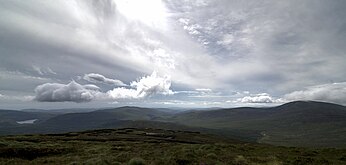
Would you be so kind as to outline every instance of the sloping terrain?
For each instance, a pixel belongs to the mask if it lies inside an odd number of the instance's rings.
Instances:
[[[69,131],[81,131],[91,129],[114,128],[123,128],[127,127],[140,128],[159,128],[175,130],[182,130],[197,131],[221,135],[226,137],[238,139],[245,141],[256,141],[262,143],[268,143],[278,145],[320,147],[346,147],[346,107],[339,105],[328,103],[308,101],[297,101],[275,107],[259,108],[243,107],[239,108],[206,110],[178,112],[173,110],[171,112],[167,109],[144,108],[136,107],[122,107],[105,109],[82,113],[69,113],[58,115],[39,113],[12,111],[3,111],[0,115],[2,121],[8,120],[0,125],[0,134],[4,135],[15,134],[48,133],[61,133]],[[37,117],[40,121],[33,124],[19,124],[14,121],[32,119]]]
[[[103,128],[110,127],[117,128],[128,124],[135,121],[150,121],[155,119],[159,119],[165,117],[170,116],[169,112],[165,112],[154,109],[134,107],[121,107],[119,108],[100,110],[95,111],[86,113],[72,113],[60,115],[47,120],[45,122],[41,123],[39,127],[44,128],[48,131],[56,130],[60,132],[73,131],[79,131],[88,129]]]
[[[259,142],[269,143],[281,145],[319,146],[346,147],[346,107],[339,105],[328,103],[308,101],[298,101],[285,104],[277,107],[265,108],[241,108],[225,109],[210,111],[196,111],[178,114],[172,118],[173,121],[190,126],[198,126],[216,129],[233,129],[258,131],[263,135]]]
[[[26,120],[37,119],[40,121],[42,121],[50,118],[54,116],[54,115],[49,113],[35,112],[27,112],[12,110],[0,110],[0,123],[8,122],[9,123],[14,123],[17,121],[22,121]]]
[[[74,132],[59,134],[33,135],[21,135],[0,137],[0,164],[170,164],[174,165],[189,164],[226,164],[245,165],[256,164],[260,165],[277,164],[313,164],[320,165],[331,164],[340,165],[346,163],[346,149],[313,149],[290,147],[280,147],[263,144],[247,143],[235,140],[226,139],[219,136],[187,131],[178,131],[158,129],[143,129],[125,128],[123,129],[111,129],[93,130],[81,132]]]
[[[193,128],[179,124],[170,122],[160,121],[163,119],[171,116],[177,112],[175,111],[168,111],[168,109],[154,109],[135,107],[120,107],[118,108],[113,108],[103,109],[95,111],[82,113],[69,113],[58,115],[52,115],[51,117],[41,121],[37,123],[29,124],[19,124],[13,121],[11,125],[5,124],[1,125],[0,135],[30,134],[37,133],[62,133],[70,131],[80,131],[92,129],[111,128],[123,128],[127,127],[142,128],[158,128],[178,130],[183,130],[198,131],[201,129]],[[30,114],[33,112],[23,112],[17,111],[25,114]]]

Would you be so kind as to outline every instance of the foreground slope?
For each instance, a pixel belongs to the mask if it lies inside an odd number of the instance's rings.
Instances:
[[[26,135],[8,136],[0,137],[0,164],[128,164],[134,164],[134,162],[146,164],[245,164],[337,164],[346,164],[346,150],[336,149],[312,149],[289,147],[280,147],[262,144],[248,143],[223,138],[218,136],[205,134],[197,132],[164,130],[160,129],[142,129],[126,128],[124,129],[108,129],[66,133],[62,134],[32,135]]]

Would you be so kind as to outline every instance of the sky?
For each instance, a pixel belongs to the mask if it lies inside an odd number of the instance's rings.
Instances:
[[[297,100],[311,100],[331,102],[346,105],[346,1],[342,0],[327,1],[323,0],[240,0],[82,0],[24,0],[0,0],[0,108],[15,109],[40,108],[40,109],[113,107],[126,105],[150,107],[226,107],[249,106],[271,106]]]

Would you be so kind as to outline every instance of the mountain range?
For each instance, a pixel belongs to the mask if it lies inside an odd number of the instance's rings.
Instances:
[[[80,111],[74,113],[67,109],[65,114],[61,109],[58,114],[47,110],[25,110],[21,111],[7,110],[0,110],[0,135],[43,133],[58,133],[96,129],[113,128],[155,128],[177,130],[185,130],[212,133],[239,140],[273,144],[275,145],[296,146],[323,147],[346,147],[346,106],[323,102],[307,101],[296,101],[273,107],[256,108],[252,107],[228,108],[217,108],[202,110],[196,110],[178,111],[173,109],[157,108],[126,107],[110,108],[84,112]],[[20,121],[25,121],[27,120],[36,120],[31,124],[20,124]]]

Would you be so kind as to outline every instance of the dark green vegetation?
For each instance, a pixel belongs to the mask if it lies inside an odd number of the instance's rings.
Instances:
[[[125,129],[106,129],[90,131],[65,133],[59,134],[35,135],[27,135],[5,136],[0,138],[0,164],[129,164],[133,165],[138,164],[239,164],[264,164],[269,165],[292,164],[346,164],[346,149],[311,149],[291,147],[280,147],[263,144],[247,143],[229,139],[214,135],[205,134],[197,132],[154,129],[143,129],[127,128]]]
[[[88,112],[68,113],[62,114],[61,110],[57,113],[45,113],[41,110],[20,112],[22,111],[0,111],[0,134],[4,135],[15,134],[54,133],[62,133],[70,131],[79,131],[95,129],[114,128],[125,128],[129,127],[140,128],[159,128],[164,129],[196,131],[220,135],[230,138],[244,141],[266,143],[277,145],[292,146],[323,147],[335,147],[342,148],[346,147],[346,106],[320,102],[306,101],[297,101],[275,107],[265,108],[252,108],[248,107],[225,109],[216,109],[195,111],[193,110],[182,112],[166,109],[159,109],[132,107],[124,107],[99,110]],[[39,119],[33,124],[19,124],[15,122],[30,119]]]
[[[225,109],[210,111],[198,111],[183,113],[177,115],[173,117],[173,121],[190,126],[197,126],[201,127],[225,130],[252,131],[260,133],[261,137],[256,141],[261,142],[279,145],[321,147],[346,147],[346,107],[339,105],[321,102],[303,101],[296,101],[276,107],[266,108],[251,108],[247,107],[230,109]]]
[[[37,119],[41,121],[47,120],[48,119],[54,116],[54,115],[50,113],[38,112],[27,112],[11,110],[0,110],[0,126],[4,124],[11,125],[9,124],[14,124],[17,122],[15,121],[20,121],[33,119]]]

